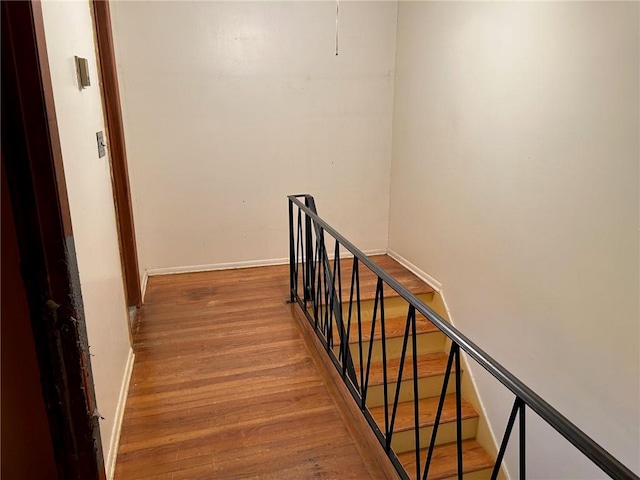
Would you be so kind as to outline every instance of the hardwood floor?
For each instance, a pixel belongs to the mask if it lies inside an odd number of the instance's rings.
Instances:
[[[136,358],[124,418],[115,474],[117,480],[142,479],[306,479],[385,478],[376,462],[360,445],[356,435],[346,426],[303,341],[299,325],[285,301],[288,297],[288,265],[247,269],[153,277],[149,279],[145,305],[140,312],[135,339]]]

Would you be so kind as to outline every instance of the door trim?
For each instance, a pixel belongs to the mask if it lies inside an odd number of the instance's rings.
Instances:
[[[122,119],[121,105],[111,23],[109,0],[93,0],[92,5],[97,44],[97,54],[100,73],[108,143],[112,171],[113,191],[123,274],[128,307],[136,307],[141,305],[142,301],[134,222],[131,199],[124,129]]]

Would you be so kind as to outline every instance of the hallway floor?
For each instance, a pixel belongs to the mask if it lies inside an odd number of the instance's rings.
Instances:
[[[288,265],[234,270],[159,276],[149,278],[145,304],[138,317],[135,336],[135,361],[124,418],[115,474],[116,480],[151,479],[308,479],[383,478],[375,463],[356,445],[305,346],[299,325],[286,301],[288,297]]]

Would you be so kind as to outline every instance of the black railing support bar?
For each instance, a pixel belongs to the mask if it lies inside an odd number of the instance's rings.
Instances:
[[[362,407],[365,408],[366,402],[366,397],[368,389],[372,354],[376,322],[379,302],[379,291],[377,287],[375,296],[374,305],[371,328],[369,342],[369,346],[367,354],[367,359],[366,374],[362,399],[363,399],[363,403]]]
[[[382,351],[383,373],[383,388],[384,410],[384,417],[385,435],[390,436],[389,419],[388,383],[386,338],[385,315],[384,300],[384,286],[382,280],[378,279],[378,287],[380,290],[380,322],[382,338]],[[396,385],[396,390],[400,390],[400,384]],[[387,452],[390,448],[390,442],[388,442]],[[373,348],[373,345],[369,348]]]
[[[301,210],[298,210],[297,227],[297,231],[298,237],[296,243],[296,263],[299,257],[302,267],[302,280],[303,298],[306,299],[306,292],[307,286],[305,256],[304,247],[306,240],[304,239],[304,235],[302,225],[302,217]],[[297,271],[296,273],[296,281],[298,278]],[[296,293],[297,291],[297,284],[296,286]]]
[[[412,336],[412,356],[413,378],[413,389],[414,399],[419,399],[418,384],[417,353],[417,332],[415,306],[410,305],[408,315],[411,316]],[[415,444],[416,466],[416,480],[421,478],[420,474],[421,460],[420,446],[419,409],[419,402],[414,400],[414,428]]]
[[[331,288],[328,292],[330,299],[329,298],[330,311],[328,328],[330,333],[331,341],[330,346],[334,346],[333,330],[334,320],[337,328],[339,329],[338,334],[338,338],[340,339],[342,334],[336,308],[339,308],[341,314],[342,306],[335,295],[336,287],[336,283],[338,279],[339,265],[339,258],[334,255],[333,270],[331,273]],[[338,248],[339,244],[336,240],[334,254]]]
[[[306,256],[307,254],[306,263],[306,268],[304,272],[305,278],[305,287],[304,298],[305,302],[311,299],[312,293],[311,295],[313,273],[312,268],[313,263],[312,230],[311,226],[312,220],[307,214],[305,217],[305,222]],[[308,208],[310,204],[310,199],[306,199],[305,202]]]
[[[351,279],[349,298],[348,310],[347,327],[346,337],[347,341],[340,345],[342,349],[350,348],[351,323],[353,310],[354,291],[355,283],[356,268],[357,258],[354,256],[353,263]],[[343,379],[346,375],[346,362],[342,362],[342,373]],[[346,354],[346,351],[343,351],[342,358],[345,358]],[[357,382],[353,384],[357,386]]]
[[[462,419],[461,396],[461,380],[460,357],[460,351],[458,347],[456,350],[455,361],[456,402],[456,431],[457,453],[457,471],[458,480],[463,480],[463,460],[462,437]]]
[[[292,304],[295,300],[295,296],[297,293],[295,286],[295,267],[297,263],[295,256],[294,238],[293,213],[293,203],[289,201],[288,204],[289,235],[289,260],[290,264],[289,267],[290,273],[290,301]]]
[[[401,352],[400,362],[397,379],[391,418],[386,436],[386,447],[388,450],[391,446],[391,443],[395,422],[398,405],[399,401],[400,387],[402,379],[410,329],[411,325],[411,316],[412,308],[410,305],[409,307],[403,340],[403,344]]]
[[[526,407],[524,403],[520,406],[519,417],[519,439],[520,437],[519,446],[520,480],[525,480],[526,476],[526,445],[525,432],[526,434],[525,425],[525,413]]]
[[[316,289],[313,303],[314,307],[314,327],[317,331],[318,327],[319,318],[321,318],[322,312],[322,297],[321,274],[321,264],[318,268],[318,265],[320,254],[319,250],[320,244],[316,237],[315,250],[315,255],[318,257],[313,261],[316,265],[317,279],[315,283],[316,285]]]
[[[511,433],[512,429],[514,425],[516,416],[522,405],[522,401],[517,397],[516,397],[509,417],[503,438],[494,467],[491,477],[491,480],[496,480],[498,475]]]
[[[317,275],[316,291],[314,305],[314,326],[317,331],[318,327],[318,322],[320,318],[322,318],[323,313],[322,308],[322,274],[321,276],[322,268],[322,264],[318,265],[320,257],[320,243],[316,236],[316,253],[317,257],[315,260]]]
[[[338,335],[341,347],[343,344],[343,339],[346,329],[343,328],[341,284],[341,274],[339,250],[339,244],[336,240],[334,252],[333,289],[333,293],[337,292],[337,298],[334,294],[334,299],[340,311],[340,324],[336,315],[336,326],[339,328]],[[339,354],[343,351],[340,348]],[[347,363],[343,361],[343,363]]]
[[[453,366],[454,356],[459,353],[459,347],[454,343],[452,343],[445,373],[440,397],[438,407],[434,421],[433,429],[423,475],[423,480],[427,480],[428,473],[435,446],[439,424],[443,408],[447,390],[452,367]]]
[[[363,351],[362,344],[363,340],[362,335],[362,326],[361,303],[359,273],[359,261],[357,257],[354,258],[356,285],[356,299],[357,311],[358,333],[359,359],[360,381],[360,395],[362,399],[361,409],[365,409],[364,400],[364,374]]]

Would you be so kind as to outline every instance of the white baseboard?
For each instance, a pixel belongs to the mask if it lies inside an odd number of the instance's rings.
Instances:
[[[142,280],[141,285],[141,304],[144,304],[144,302],[147,286],[149,276],[148,271],[145,270]]]
[[[384,249],[374,249],[363,251],[367,256],[384,255],[385,255],[389,252],[388,251],[385,247]]]
[[[114,476],[122,425],[129,388],[135,356],[132,349],[130,349],[125,369],[114,420],[109,448],[105,463],[107,480],[112,480]]]
[[[212,264],[173,267],[157,268],[149,269],[145,271],[145,276],[143,281],[144,285],[144,291],[146,291],[146,279],[151,276],[176,274],[185,273],[192,273],[223,270],[260,267],[263,266],[284,265],[289,263],[289,258],[274,258],[276,259],[257,260]],[[386,249],[373,249],[363,252],[367,255],[379,255],[387,253]],[[347,252],[342,252],[340,258],[348,258],[354,256]],[[330,253],[329,258],[334,258]]]
[[[366,256],[387,255],[387,250],[385,249],[373,249],[369,250],[362,251]],[[344,250],[340,253],[340,258],[353,258],[354,256],[352,253]],[[332,260],[336,257],[334,252],[328,252],[328,258]]]
[[[387,254],[428,284],[435,290],[438,292],[442,292],[442,284],[434,278],[425,272],[420,269],[393,250],[389,249],[387,252]]]
[[[165,275],[185,273],[192,273],[210,271],[224,270],[256,267],[288,264],[289,260],[288,258],[278,258],[274,259],[258,260],[211,264],[184,266],[159,268],[149,269],[145,271],[148,276]]]

